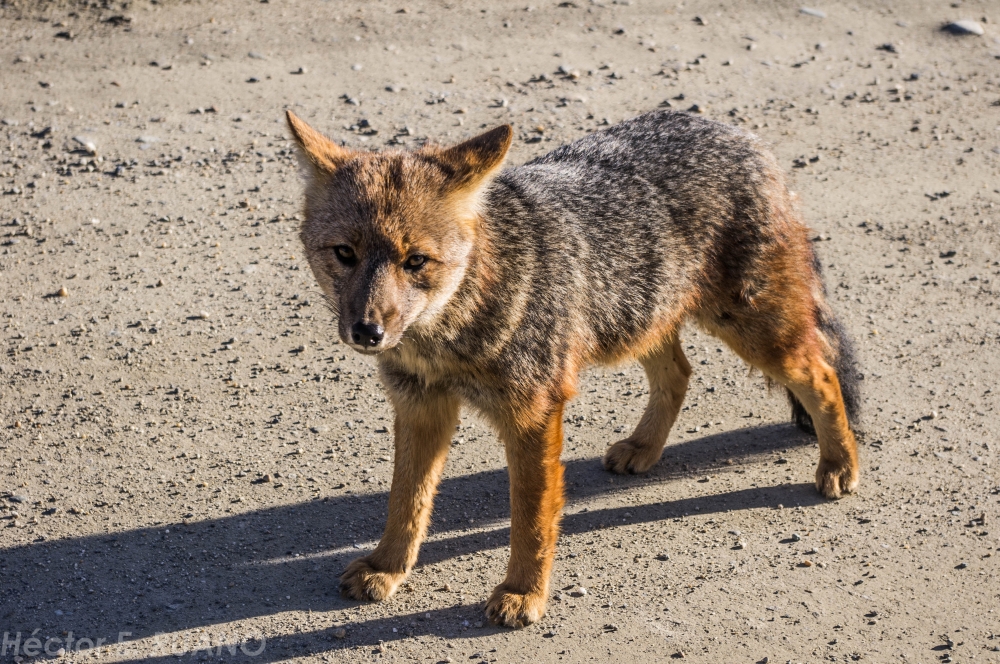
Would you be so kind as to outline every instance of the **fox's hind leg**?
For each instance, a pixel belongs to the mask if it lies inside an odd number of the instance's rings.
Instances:
[[[664,344],[656,353],[640,359],[647,375],[650,390],[649,401],[639,424],[629,437],[614,444],[607,450],[603,462],[606,469],[619,474],[645,472],[659,461],[670,430],[675,421],[687,390],[691,367],[682,351],[679,337],[675,334],[669,342]]]
[[[804,343],[772,365],[761,366],[762,371],[788,388],[811,416],[820,446],[820,458],[816,473],[816,487],[826,498],[835,499],[855,491],[859,482],[859,467],[855,437],[849,425],[841,393],[840,381],[834,369],[826,361],[817,344]]]
[[[741,318],[738,323],[721,325],[705,324],[710,330],[725,341],[744,359],[761,370],[764,375],[788,388],[811,418],[819,443],[820,459],[816,473],[816,487],[826,498],[835,499],[856,490],[859,480],[859,467],[855,437],[850,426],[837,372],[827,360],[831,353],[831,342],[814,319],[816,308],[808,297],[800,299],[788,292],[784,301],[757,301],[758,308],[754,315]]]

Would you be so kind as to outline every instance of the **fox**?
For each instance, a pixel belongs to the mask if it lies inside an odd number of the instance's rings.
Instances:
[[[485,616],[495,625],[520,628],[544,616],[563,503],[563,408],[575,394],[581,369],[636,360],[649,378],[649,400],[633,433],[607,447],[602,463],[610,473],[644,473],[659,461],[693,374],[679,337],[689,320],[723,341],[771,383],[786,387],[795,422],[818,437],[817,490],[828,499],[842,498],[859,487],[859,466],[855,430],[860,402],[856,361],[850,340],[827,300],[820,264],[779,163],[759,137],[735,127],[688,113],[653,111],[593,133],[521,165],[503,167],[513,139],[512,125],[501,125],[450,147],[428,143],[414,150],[359,151],[337,144],[288,110],[286,119],[306,176],[301,240],[309,266],[336,319],[338,339],[359,353],[373,357],[394,413],[394,465],[384,534],[373,552],[350,563],[340,578],[340,590],[347,599],[377,601],[389,598],[413,569],[429,523],[433,501],[463,405],[478,412],[495,430],[504,447],[510,484],[510,552],[506,575],[485,603]]]

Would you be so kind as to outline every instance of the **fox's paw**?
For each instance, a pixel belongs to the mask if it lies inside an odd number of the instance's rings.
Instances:
[[[371,564],[368,557],[362,557],[351,562],[340,578],[340,591],[343,596],[358,600],[381,601],[391,596],[405,577],[405,573],[382,572],[374,568]]]
[[[606,470],[620,474],[633,474],[644,473],[659,461],[662,453],[662,446],[650,445],[633,437],[629,437],[616,443],[609,447],[603,459],[603,464]]]
[[[816,485],[819,492],[829,499],[837,499],[847,494],[853,493],[857,489],[859,482],[859,471],[857,463],[849,460],[837,462],[821,458],[816,473]]]
[[[501,583],[494,591],[487,603],[485,612],[488,619],[494,625],[517,628],[522,628],[541,619],[545,613],[546,598],[544,594],[520,594],[509,589],[506,583]]]

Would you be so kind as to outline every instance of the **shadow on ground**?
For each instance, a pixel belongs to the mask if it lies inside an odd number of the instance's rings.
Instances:
[[[179,523],[112,534],[34,543],[0,551],[0,631],[26,636],[39,627],[38,637],[73,634],[114,644],[121,632],[131,632],[126,641],[200,628],[221,627],[239,620],[291,611],[348,609],[355,604],[338,596],[335,577],[358,552],[352,544],[375,540],[380,536],[387,502],[386,492],[355,496],[345,495],[193,523]],[[740,463],[761,463],[760,455],[813,442],[790,425],[774,425],[715,434],[669,446],[660,464],[644,477],[610,477],[595,458],[569,461],[566,470],[568,513],[562,521],[562,532],[572,534],[594,531],[612,524],[651,522],[683,516],[788,505],[810,506],[823,502],[811,485],[801,484],[742,489],[708,496],[624,507],[575,511],[572,506],[595,496],[726,469],[728,457]],[[420,566],[481,550],[507,546],[509,531],[503,524],[483,533],[483,523],[504,523],[508,517],[506,471],[494,470],[444,480],[436,504],[433,531],[436,539],[422,546]],[[461,622],[481,619],[481,606],[460,604],[446,609],[356,623],[347,639],[334,639],[333,629],[295,632],[278,637],[252,659],[236,649],[236,656],[266,662],[290,657],[379,644],[379,640],[412,633],[472,637],[492,633],[490,629],[460,632]],[[173,662],[177,655],[151,651],[137,657],[134,648],[125,660]],[[246,652],[254,653],[260,645],[252,641],[245,645]],[[469,530],[469,516],[475,517],[476,531]]]

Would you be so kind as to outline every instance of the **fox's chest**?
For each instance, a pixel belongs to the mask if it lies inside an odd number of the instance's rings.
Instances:
[[[462,398],[469,405],[483,413],[492,413],[500,404],[505,402],[517,380],[513,375],[507,372],[488,369],[484,364],[465,360],[448,353],[431,354],[419,353],[414,344],[407,348],[405,343],[380,357],[382,373],[390,389],[401,391],[443,389]]]
[[[450,382],[457,376],[469,370],[450,354],[446,353],[430,353],[420,347],[420,344],[406,338],[400,345],[386,352],[383,359],[389,369],[394,372],[401,372],[411,376],[420,383],[428,387]]]

